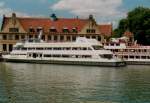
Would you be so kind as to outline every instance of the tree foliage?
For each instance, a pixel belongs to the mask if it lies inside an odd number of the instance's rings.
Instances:
[[[138,43],[145,45],[150,45],[150,8],[138,7],[133,10],[129,12],[128,11],[128,15],[126,19],[124,19],[120,20],[119,24],[117,29],[114,30],[114,34],[118,34],[113,36],[119,37],[122,36],[125,31],[127,30],[131,31],[134,35],[135,41],[136,39]]]

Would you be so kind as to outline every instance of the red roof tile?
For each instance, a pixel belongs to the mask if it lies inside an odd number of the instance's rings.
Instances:
[[[106,36],[111,36],[112,34],[112,24],[106,24],[104,25],[99,25],[99,27],[101,34],[105,35]]]
[[[133,33],[129,31],[125,31],[124,34],[124,36],[131,37],[133,36]]]
[[[22,26],[26,32],[28,32],[30,27],[34,28],[32,29],[37,29],[38,27],[42,27],[44,30],[44,32],[49,32],[49,29],[52,27],[56,28],[57,32],[61,33],[63,28],[67,28],[71,31],[73,28],[77,28],[77,30],[79,33],[88,22],[88,19],[71,18],[58,18],[58,20],[54,21],[49,18],[34,18],[30,17],[32,18],[25,17],[27,18],[21,17],[16,17],[19,21]],[[105,25],[98,25],[99,27],[99,31],[100,29],[101,34],[108,36],[111,36],[112,32],[112,26],[111,24],[107,24]],[[11,18],[12,17],[4,17],[3,19],[2,30],[5,27]]]

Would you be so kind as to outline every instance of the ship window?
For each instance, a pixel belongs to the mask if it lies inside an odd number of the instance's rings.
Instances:
[[[87,50],[87,48],[85,47],[83,47],[82,50]]]
[[[47,48],[47,50],[52,50],[52,48]]]
[[[145,52],[146,52],[146,49],[142,50]]]
[[[89,46],[88,49],[88,50],[92,50]]]
[[[136,56],[136,59],[140,59],[140,56]]]
[[[141,56],[142,59],[146,59],[146,56]]]
[[[125,59],[128,59],[128,56],[124,56]]]
[[[53,48],[53,50],[60,50],[62,49],[58,47],[54,47],[56,48]]]
[[[116,45],[117,46],[119,46],[118,42]]]
[[[91,58],[93,56],[89,55],[83,55],[82,58]]]
[[[54,55],[51,56],[53,57],[61,57],[61,55],[54,54]]]
[[[28,48],[28,50],[34,50],[36,48]]]
[[[134,56],[129,56],[129,58],[134,59]]]
[[[113,55],[111,54],[103,54],[105,55],[100,55],[100,57],[109,59],[113,58]]]
[[[36,48],[36,50],[43,50],[43,48]]]
[[[51,55],[49,54],[45,54],[44,57],[51,57]]]
[[[67,58],[69,58],[71,56],[63,54],[62,57]]]
[[[91,46],[95,49],[93,50],[100,50],[104,47],[97,45],[96,45]]]
[[[128,59],[128,56],[124,56],[125,59]]]
[[[77,47],[73,47],[72,50],[77,50],[78,48]]]
[[[27,50],[27,48],[23,47],[22,50]]]
[[[150,56],[146,57],[149,59],[150,59]]]
[[[66,50],[71,50],[71,48],[67,47]]]

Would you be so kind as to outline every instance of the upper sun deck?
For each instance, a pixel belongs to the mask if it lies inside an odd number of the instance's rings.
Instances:
[[[17,43],[14,47],[22,46],[25,47],[75,47],[73,46],[80,47],[88,47],[93,45],[97,45],[102,47],[102,43],[101,45],[100,42],[99,42],[95,39],[88,39],[84,37],[78,37],[75,42],[46,42],[36,39],[38,40],[32,40],[24,41],[20,43]]]

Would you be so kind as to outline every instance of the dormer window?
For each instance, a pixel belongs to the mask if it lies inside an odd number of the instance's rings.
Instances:
[[[63,33],[69,33],[69,29],[66,27],[65,26],[62,30]]]
[[[44,29],[42,27],[38,27],[37,30],[37,32],[39,32]]]
[[[48,30],[51,32],[57,32],[56,28],[54,27],[52,27]]]
[[[75,33],[77,33],[77,28],[72,28],[72,32]]]
[[[35,32],[34,28],[30,27],[29,30],[29,32],[33,32],[31,33]]]
[[[95,33],[97,31],[94,29],[87,29],[87,33]]]
[[[9,28],[9,32],[19,32],[19,29],[17,28]]]

